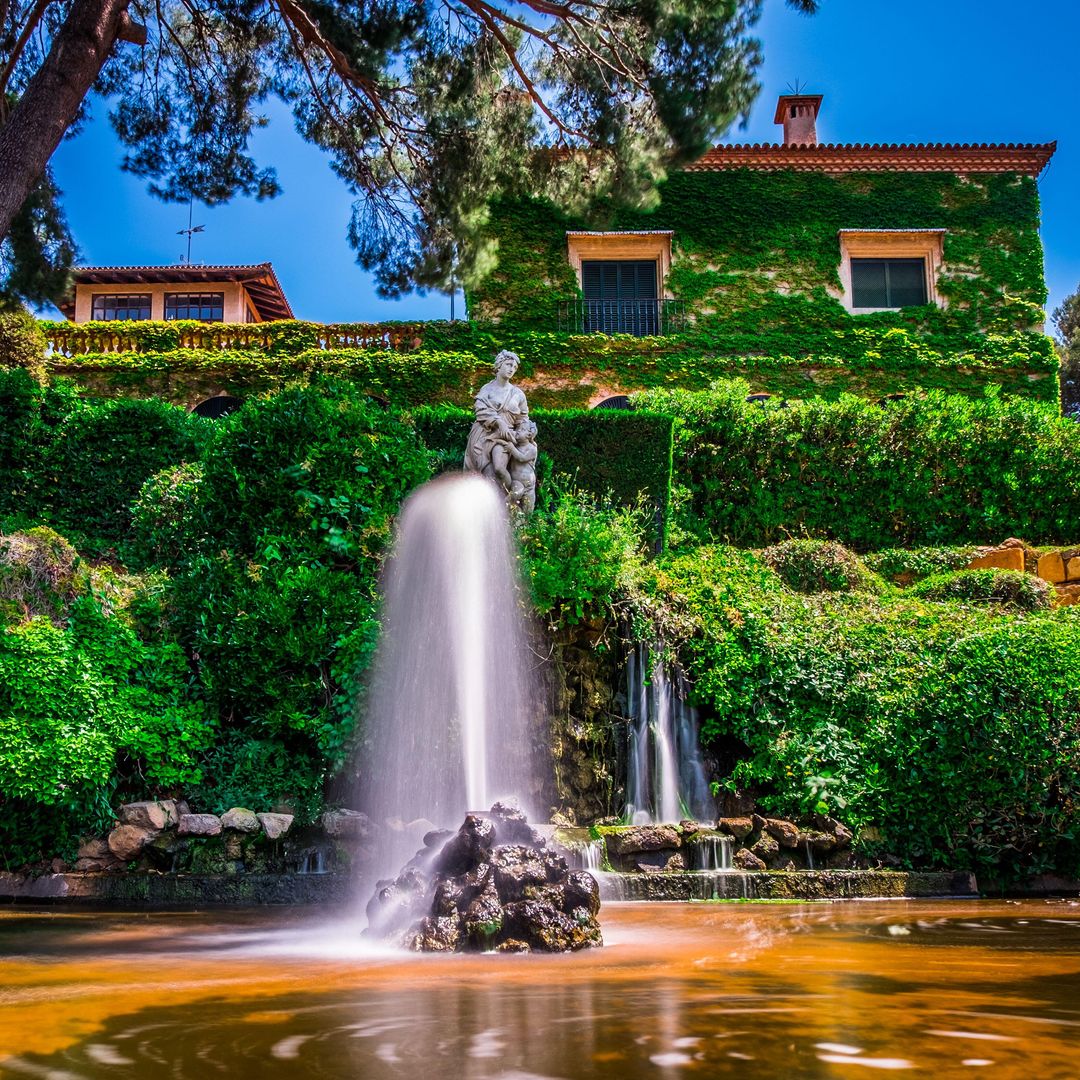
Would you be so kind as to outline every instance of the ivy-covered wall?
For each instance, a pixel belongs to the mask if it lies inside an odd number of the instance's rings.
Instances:
[[[690,316],[687,331],[647,344],[649,357],[740,358],[739,364],[781,389],[816,397],[815,378],[776,379],[783,369],[871,372],[896,370],[895,345],[900,344],[927,376],[917,384],[947,388],[937,377],[952,359],[953,374],[986,383],[986,367],[1002,368],[1005,383],[1018,368],[1026,374],[1051,373],[1056,367],[1051,343],[1040,331],[1046,298],[1036,181],[1012,174],[963,177],[949,173],[872,173],[835,175],[744,170],[675,174],[662,186],[660,203],[653,211],[605,210],[591,220],[570,219],[539,201],[504,202],[494,207],[490,227],[498,243],[500,266],[469,297],[472,318],[497,321],[504,335],[557,330],[557,302],[581,296],[567,257],[567,229],[672,230],[674,261],[665,286]],[[839,229],[920,229],[945,228],[943,270],[936,285],[947,306],[929,305],[853,316],[841,304]],[[907,388],[886,388],[873,379],[870,393]],[[1050,397],[1043,386],[1033,396]]]

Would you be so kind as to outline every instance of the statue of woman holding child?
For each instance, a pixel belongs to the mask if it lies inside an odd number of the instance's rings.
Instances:
[[[535,504],[536,425],[529,418],[527,401],[524,392],[510,381],[515,373],[520,361],[515,353],[503,349],[494,359],[495,377],[481,388],[474,401],[475,421],[469,435],[464,462],[464,469],[478,472],[499,484],[507,494],[508,503],[530,513]]]

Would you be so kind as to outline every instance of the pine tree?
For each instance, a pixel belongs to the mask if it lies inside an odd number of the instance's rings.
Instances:
[[[480,241],[487,205],[502,194],[543,193],[576,210],[591,198],[648,202],[667,166],[702,153],[753,102],[762,49],[751,34],[762,0],[103,0],[0,0],[0,228],[9,283],[25,279],[46,292],[74,252],[58,215],[42,233],[37,272],[14,269],[32,253],[14,243],[14,225],[33,198],[60,209],[46,167],[60,140],[79,125],[92,89],[108,101],[113,128],[126,150],[124,168],[149,181],[151,192],[167,200],[223,203],[239,193],[264,199],[279,192],[275,171],[254,161],[249,144],[271,96],[288,103],[302,135],[328,152],[332,166],[357,197],[348,236],[363,267],[376,270],[384,293],[445,283],[450,273],[469,284],[490,268],[496,255]],[[787,0],[793,7],[812,12],[817,0]]]

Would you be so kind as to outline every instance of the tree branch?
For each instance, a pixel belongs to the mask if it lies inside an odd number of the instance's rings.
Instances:
[[[130,0],[74,0],[67,17],[55,36],[44,62],[30,80],[10,116],[0,129],[0,238],[6,236],[16,215],[44,172],[51,156],[77,115],[86,96],[108,58]]]

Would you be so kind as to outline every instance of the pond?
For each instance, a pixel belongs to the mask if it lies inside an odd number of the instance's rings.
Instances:
[[[606,948],[565,956],[404,956],[368,949],[347,920],[332,922],[310,910],[179,913],[111,913],[8,909],[0,914],[0,1077],[78,1078],[336,1078],[453,1080],[726,1076],[783,1078],[863,1076],[877,1071],[1040,1078],[1080,1076],[1080,901],[857,902],[824,904],[610,904],[601,913]]]

